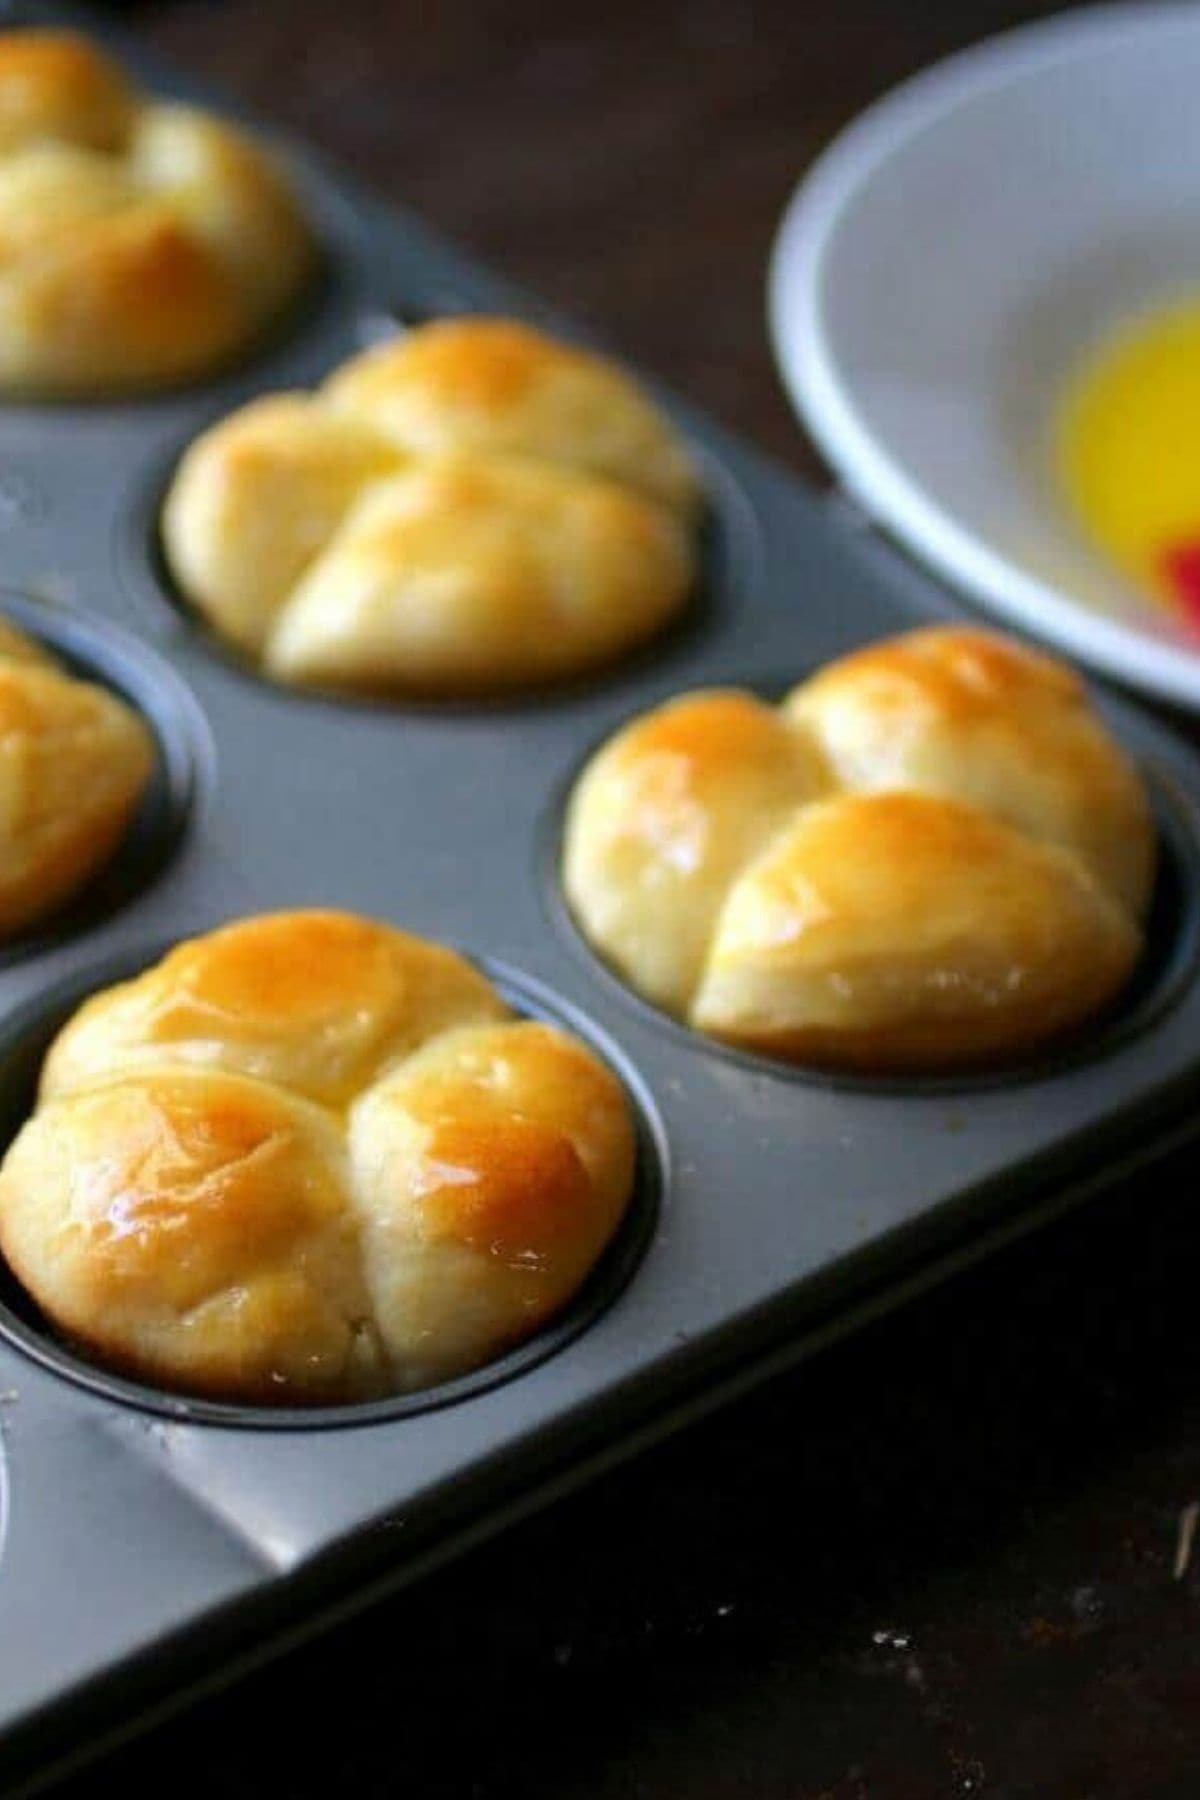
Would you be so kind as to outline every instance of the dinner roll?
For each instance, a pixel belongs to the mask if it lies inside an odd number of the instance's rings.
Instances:
[[[165,556],[178,586],[219,633],[281,681],[346,689],[433,695],[478,694],[561,680],[610,662],[661,630],[694,586],[700,488],[674,429],[614,365],[516,323],[472,317],[427,325],[351,359],[312,394],[288,393],[257,399],[205,432],[184,454],[166,499],[162,521]]]
[[[619,1082],[588,1048],[554,1026],[516,1018],[480,972],[448,949],[350,914],[307,910],[242,920],[178,947],[153,969],[90,999],[59,1034],[45,1062],[37,1107],[0,1166],[0,1252],[59,1330],[112,1366],[164,1386],[232,1400],[299,1403],[344,1402],[427,1385],[476,1367],[535,1331],[573,1296],[611,1238],[631,1198],[635,1153],[630,1109]]]
[[[125,834],[151,778],[154,765],[153,738],[138,714],[104,687],[69,675],[50,653],[5,620],[0,620],[0,936],[12,936],[64,902],[109,859]]]
[[[1146,793],[1137,772],[1090,707],[1081,682],[1061,665],[985,630],[936,626],[890,640],[826,666],[774,708],[735,690],[686,695],[637,720],[599,750],[581,776],[568,809],[563,862],[564,889],[582,931],[634,988],[705,1033],[781,1058],[864,1070],[949,1069],[1018,1057],[1084,1023],[1116,995],[1137,963],[1154,874],[1155,836]]]
[[[13,28],[0,36],[0,388],[43,396],[144,390],[202,374],[246,346],[296,294],[315,262],[312,239],[289,190],[262,150],[235,128],[192,107],[149,101],[96,45],[70,31]]]

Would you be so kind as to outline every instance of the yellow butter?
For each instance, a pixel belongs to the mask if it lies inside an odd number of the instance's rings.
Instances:
[[[1200,627],[1200,300],[1200,296],[1133,318],[1088,356],[1065,387],[1056,423],[1056,459],[1067,501],[1089,539],[1139,587]]]

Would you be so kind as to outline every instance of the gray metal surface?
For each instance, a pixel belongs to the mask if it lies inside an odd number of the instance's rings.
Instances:
[[[1200,773],[1190,751],[1129,708],[1106,701],[1111,721],[1159,780],[1175,843],[1176,891],[1163,900],[1160,943],[1132,1012],[1073,1056],[1017,1079],[903,1086],[810,1079],[717,1050],[653,1014],[603,970],[571,929],[556,888],[554,854],[562,798],[585,753],[624,719],[674,690],[743,677],[782,687],[824,657],[953,606],[937,589],[742,445],[663,394],[708,468],[714,513],[706,588],[690,626],[638,661],[564,695],[500,708],[384,708],[283,693],[233,665],[163,593],[153,547],[154,504],[178,449],[209,419],[262,390],[312,382],[395,318],[418,318],[456,307],[512,310],[570,330],[432,236],[297,154],[296,174],[322,222],[331,270],[321,297],[276,343],[219,382],[139,404],[0,408],[0,547],[5,585],[50,600],[45,629],[82,647],[101,640],[109,678],[162,684],[177,760],[191,746],[189,829],[154,883],[0,967],[0,1068],[17,1069],[48,990],[151,959],[163,943],[240,913],[312,903],[358,908],[497,962],[610,1051],[640,1099],[662,1187],[657,1224],[634,1277],[587,1329],[511,1378],[409,1418],[304,1428],[205,1422],[171,1401],[160,1412],[78,1384],[0,1338],[0,1728],[14,1762],[46,1767],[36,1728],[95,1696],[110,1718],[355,1591],[377,1573],[409,1573],[588,1465],[718,1394],[761,1359],[793,1353],[859,1311],[1163,1142],[1191,1117],[1200,1062],[1200,989],[1192,978],[1196,896],[1191,846]],[[181,680],[196,708],[168,696]]]

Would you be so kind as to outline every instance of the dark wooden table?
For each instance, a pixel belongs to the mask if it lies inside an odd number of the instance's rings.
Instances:
[[[1118,1195],[841,1348],[125,1751],[62,1790],[64,1798],[149,1793],[245,1800],[896,1800],[1194,1800],[1200,1793],[1200,1563],[1180,1553],[1200,1479],[1195,1313],[1200,1250],[1196,1159],[1179,1158],[1139,1192]],[[921,7],[860,1],[621,0],[577,9],[525,0],[233,0],[207,5],[172,2],[128,9],[145,37],[329,151],[576,314],[742,431],[817,476],[774,375],[763,329],[763,273],[772,230],[794,180],[827,136],[881,88],[957,44],[1045,9],[990,0],[926,0]]]

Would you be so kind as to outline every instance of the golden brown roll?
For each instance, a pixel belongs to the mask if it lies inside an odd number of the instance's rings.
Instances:
[[[314,265],[313,241],[288,188],[263,151],[230,125],[191,107],[149,101],[130,85],[120,69],[89,40],[68,31],[29,29],[0,34],[0,388],[45,396],[149,389],[204,373],[245,347],[297,293]]]
[[[145,974],[91,998],[61,1032],[46,1059],[37,1108],[0,1167],[0,1251],[45,1312],[66,1334],[115,1367],[161,1384],[221,1398],[298,1403],[347,1401],[430,1384],[477,1366],[533,1332],[574,1294],[616,1229],[631,1196],[635,1147],[628,1104],[616,1077],[582,1044],[552,1026],[515,1018],[485,978],[452,951],[347,913],[311,911],[248,918],[180,946]]]
[[[217,631],[283,681],[360,690],[472,695],[560,680],[608,663],[657,633],[681,607],[694,583],[699,488],[678,435],[616,366],[515,323],[473,317],[428,325],[350,360],[314,393],[275,394],[250,403],[202,435],[183,457],[164,506],[162,542],[178,585]]]
[[[46,650],[0,619],[0,936],[12,936],[64,902],[109,859],[125,834],[153,773],[154,755],[151,735],[139,716],[106,688],[69,676]]]
[[[1090,708],[1081,682],[1061,665],[986,631],[939,626],[886,641],[825,667],[775,708],[733,690],[685,696],[632,723],[600,750],[582,775],[569,806],[562,871],[567,897],[586,937],[638,991],[711,1035],[786,1059],[862,1069],[947,1069],[1017,1057],[1079,1026],[1116,995],[1137,962],[1154,873],[1155,839],[1147,797],[1137,772]]]

